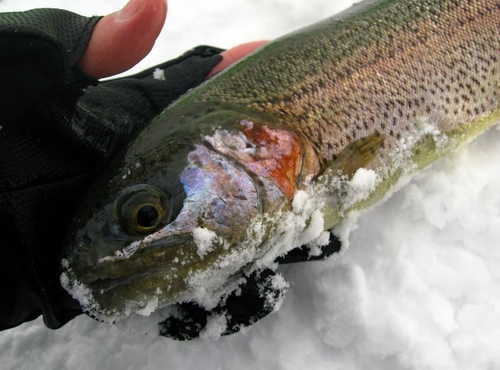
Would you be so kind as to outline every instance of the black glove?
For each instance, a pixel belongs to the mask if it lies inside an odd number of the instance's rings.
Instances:
[[[85,49],[92,30],[100,17],[87,18],[66,11],[53,9],[39,9],[27,12],[0,14],[0,100],[2,116],[0,120],[0,195],[0,288],[2,295],[0,302],[0,330],[10,328],[43,314],[45,323],[50,328],[58,328],[81,312],[79,304],[60,286],[60,251],[67,228],[76,207],[89,185],[108,162],[137,131],[183,93],[201,83],[210,70],[221,60],[220,49],[203,46],[194,49],[179,58],[130,77],[102,83],[97,87],[86,88],[90,85],[96,85],[97,81],[86,76],[75,66]],[[153,71],[157,68],[164,70],[165,80],[153,79]]]
[[[218,332],[206,334],[211,335],[226,335],[234,333],[243,328],[251,325],[274,311],[281,302],[286,291],[287,285],[282,277],[276,274],[271,270],[267,269],[262,271],[252,273],[241,286],[238,290],[223,298],[215,309],[208,311],[194,303],[184,303],[177,305],[177,312],[160,323],[160,335],[179,340],[190,340],[200,337],[207,326],[209,320],[217,320]],[[305,246],[293,250],[284,256],[278,258],[276,262],[283,264],[324,259],[339,251],[341,247],[339,239],[331,233],[328,245],[321,247],[322,253],[317,256],[309,256],[309,249]]]

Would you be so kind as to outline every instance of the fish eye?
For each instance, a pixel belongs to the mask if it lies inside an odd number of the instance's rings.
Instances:
[[[124,190],[116,199],[114,208],[115,220],[122,230],[131,235],[145,235],[153,232],[165,225],[168,217],[169,203],[165,194],[159,189],[153,186],[144,184],[135,185]]]
[[[141,206],[138,210],[136,218],[137,220],[137,224],[141,227],[147,228],[150,227],[154,227],[157,225],[159,218],[159,211],[157,206],[150,204],[146,204]]]

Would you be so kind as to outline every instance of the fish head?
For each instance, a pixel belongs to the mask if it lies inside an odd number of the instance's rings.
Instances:
[[[200,107],[196,111],[166,112],[159,116],[132,141],[122,156],[116,159],[105,174],[93,185],[76,216],[64,250],[62,284],[90,314],[102,320],[111,320],[137,313],[148,313],[154,308],[185,301],[201,300],[223,290],[233,278],[266,251],[259,250],[270,228],[257,229],[253,226],[261,218],[290,208],[292,198],[303,178],[316,165],[298,135],[279,127],[277,120],[256,113]]]

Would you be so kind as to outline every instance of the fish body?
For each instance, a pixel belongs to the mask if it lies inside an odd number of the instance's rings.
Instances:
[[[183,97],[151,122],[130,144],[91,189],[76,218],[64,253],[62,283],[91,314],[103,320],[149,312],[154,308],[184,301],[196,301],[210,307],[222,295],[234,288],[241,274],[256,268],[287,250],[275,248],[275,241],[286,236],[283,220],[301,210],[297,194],[315,194],[322,199],[308,215],[301,230],[315,234],[290,244],[289,249],[321,236],[308,226],[320,219],[321,231],[335,227],[353,210],[365,208],[384,197],[401,178],[431,163],[439,157],[476,136],[499,120],[500,68],[500,0],[461,1],[457,0],[382,0],[364,2],[334,17],[277,39]],[[372,179],[368,191],[357,191],[353,183],[360,173]]]

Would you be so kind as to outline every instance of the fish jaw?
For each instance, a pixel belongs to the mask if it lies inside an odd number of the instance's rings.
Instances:
[[[218,118],[209,130],[201,130],[197,138],[171,162],[180,166],[177,179],[185,196],[182,207],[173,220],[157,231],[142,237],[127,235],[116,219],[118,199],[135,187],[155,186],[161,193],[162,185],[164,169],[151,176],[150,184],[137,184],[134,179],[124,178],[123,173],[133,173],[122,167],[113,178],[104,182],[113,189],[116,182],[125,181],[127,186],[115,195],[111,195],[104,209],[98,210],[77,233],[73,245],[82,244],[81,239],[90,239],[93,244],[88,253],[70,253],[66,260],[63,284],[82,304],[90,314],[104,321],[108,321],[142,312],[152,304],[156,307],[191,300],[200,292],[190,282],[192,276],[209,271],[203,294],[215,298],[257,259],[267,252],[261,248],[273,225],[269,222],[257,237],[250,225],[260,218],[290,209],[293,196],[306,177],[311,178],[318,170],[317,161],[301,138],[292,132],[277,128],[259,118],[237,114],[238,119],[231,118],[230,124],[222,124],[223,120]],[[140,145],[131,145],[126,157],[141,158]],[[106,248],[112,241],[116,246],[103,253],[96,253],[93,249]],[[168,116],[164,119],[160,118],[154,125],[168,126]],[[140,142],[151,141],[147,133],[138,138]],[[86,293],[84,298],[78,296],[83,287]],[[103,221],[99,224],[96,220],[97,214]],[[156,133],[156,129],[150,129],[151,136]],[[213,115],[207,122],[213,122]],[[156,153],[147,148],[148,153]]]

